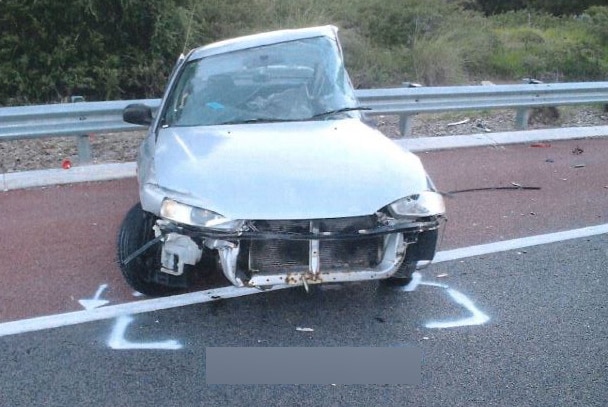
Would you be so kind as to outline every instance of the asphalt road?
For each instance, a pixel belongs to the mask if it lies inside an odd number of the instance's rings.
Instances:
[[[443,283],[467,296],[490,319],[486,324],[442,329],[426,328],[433,321],[456,320],[468,316],[468,312],[449,298],[446,288],[422,285],[410,293],[380,289],[374,282],[305,294],[303,290],[282,291],[136,316],[123,333],[124,340],[142,345],[151,342],[180,344],[181,350],[110,349],[107,345],[118,323],[112,320],[0,338],[2,367],[0,371],[0,404],[4,406],[64,405],[117,406],[211,406],[238,405],[261,406],[275,405],[330,406],[474,406],[604,406],[608,397],[608,345],[606,272],[608,237],[602,236],[530,248],[524,253],[509,252],[437,265],[435,272],[448,275],[440,279],[424,277],[422,281]],[[205,348],[217,346],[277,346],[310,347],[321,346],[398,347],[410,345],[420,348],[423,355],[421,385],[205,385]],[[310,327],[314,332],[299,332],[295,327]]]
[[[47,330],[0,337],[0,406],[57,405],[167,406],[198,405],[491,405],[604,406],[608,398],[608,333],[605,301],[607,290],[608,238],[606,234],[439,263],[424,272],[414,292],[383,289],[373,282],[313,290],[312,295],[299,288],[136,315]],[[608,139],[555,142],[539,148],[526,145],[457,150],[419,154],[440,190],[453,193],[447,202],[449,219],[440,248],[445,250],[608,223],[608,166],[604,158]],[[122,216],[137,199],[136,183],[126,180],[0,193],[3,256],[0,266],[0,323],[83,309],[78,300],[96,298],[115,304],[138,300],[122,280],[114,261],[114,239]],[[392,347],[417,346],[423,353],[421,385],[205,385],[205,347],[337,346]],[[467,192],[461,190],[514,186],[539,186],[540,190],[487,189]],[[297,327],[312,328],[310,332],[297,331]]]

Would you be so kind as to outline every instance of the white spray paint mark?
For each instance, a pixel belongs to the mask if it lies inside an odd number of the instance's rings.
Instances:
[[[160,342],[148,342],[144,343],[132,342],[125,339],[124,336],[128,326],[134,319],[132,316],[119,316],[117,319],[111,335],[108,341],[108,346],[115,350],[178,350],[182,348],[182,346],[177,340],[168,340]]]
[[[456,303],[464,307],[472,314],[470,317],[449,321],[435,321],[425,324],[425,327],[433,329],[441,329],[477,325],[481,325],[489,321],[490,318],[476,307],[474,303],[465,295],[451,288],[447,288],[448,293]]]
[[[399,288],[400,291],[407,292],[412,292],[417,289],[419,285],[424,285],[437,287],[446,289],[449,288],[447,285],[439,283],[432,282],[422,281],[422,275],[418,272],[414,272],[412,275],[412,281],[407,285]]]
[[[446,290],[448,294],[456,303],[462,306],[472,314],[470,317],[449,321],[435,321],[425,324],[425,327],[433,329],[452,328],[457,327],[477,325],[481,325],[487,322],[490,318],[476,307],[472,300],[471,300],[465,295],[456,290],[455,290],[444,284],[433,282],[422,281],[420,273],[416,272],[412,274],[413,280],[406,286],[400,288],[401,291],[407,292],[411,292],[417,289],[421,285],[441,288]]]
[[[418,272],[414,272],[412,275],[412,281],[408,284],[406,286],[400,287],[400,290],[406,292],[411,292],[415,291],[418,286],[421,282],[421,278],[422,278],[421,274]]]
[[[107,300],[101,300],[99,299],[104,290],[109,286],[106,284],[101,284],[95,294],[95,296],[91,299],[82,299],[78,302],[87,310],[94,309],[105,305],[110,302]]]

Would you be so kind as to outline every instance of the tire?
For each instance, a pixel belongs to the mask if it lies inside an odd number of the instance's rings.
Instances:
[[[407,258],[401,265],[394,275],[382,281],[385,285],[390,286],[405,286],[409,284],[413,279],[412,275],[416,270],[416,262],[406,262]]]
[[[160,245],[154,245],[125,265],[123,261],[146,243],[154,239],[154,232],[152,228],[157,218],[143,210],[139,202],[129,210],[122,223],[119,232],[117,242],[117,255],[120,269],[126,281],[132,288],[141,293],[150,296],[163,296],[178,292],[178,288],[160,284],[154,281],[154,275],[160,271]]]
[[[423,232],[418,235],[416,243],[409,245],[406,251],[405,258],[396,273],[392,276],[383,281],[386,285],[395,286],[404,286],[410,283],[413,278],[413,274],[416,270],[418,261],[423,260],[433,260],[436,250],[438,238],[438,229]]]

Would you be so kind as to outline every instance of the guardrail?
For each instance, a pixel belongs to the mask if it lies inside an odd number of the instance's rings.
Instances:
[[[415,114],[462,110],[517,109],[516,128],[524,130],[527,125],[529,109],[542,106],[556,106],[582,104],[599,104],[608,103],[608,82],[580,82],[570,83],[466,86],[401,88],[357,90],[356,93],[361,105],[372,108],[366,115],[400,115],[401,135],[410,135],[411,119]],[[55,136],[75,136],[79,138],[78,148],[80,162],[89,162],[91,157],[88,133],[105,133],[141,130],[141,126],[128,124],[122,121],[122,110],[130,103],[143,103],[157,109],[161,99],[146,99],[122,101],[92,102],[0,108],[0,141]]]

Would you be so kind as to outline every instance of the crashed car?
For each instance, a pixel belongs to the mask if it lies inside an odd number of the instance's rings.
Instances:
[[[135,290],[148,295],[165,295],[187,287],[211,269],[222,273],[233,286],[265,288],[280,285],[308,287],[312,284],[374,280],[400,285],[409,283],[416,268],[429,263],[435,254],[439,228],[445,213],[444,201],[416,156],[402,149],[367,123],[363,115],[367,108],[359,105],[345,67],[336,27],[326,26],[258,34],[215,43],[192,50],[177,62],[158,110],[139,104],[129,105],[122,114],[126,122],[150,126],[139,152],[137,166],[140,202],[129,211],[119,231],[118,256],[123,276]]]

